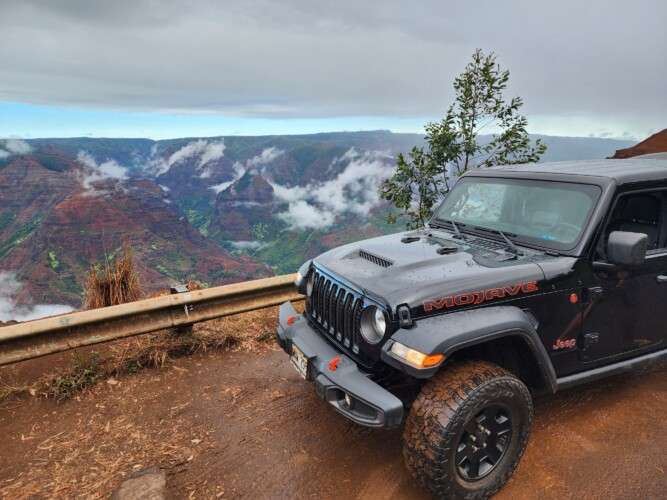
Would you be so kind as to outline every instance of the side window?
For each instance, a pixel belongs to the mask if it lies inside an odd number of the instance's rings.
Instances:
[[[622,231],[647,234],[648,238],[648,252],[664,248],[667,237],[667,232],[664,226],[667,221],[664,212],[666,206],[665,201],[665,191],[648,192],[632,193],[621,195],[615,202],[611,216],[604,233],[598,245],[597,252],[598,256],[605,257],[606,243],[610,233],[614,231]]]

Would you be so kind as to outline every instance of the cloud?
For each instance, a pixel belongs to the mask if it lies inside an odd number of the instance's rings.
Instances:
[[[12,320],[21,321],[27,321],[40,318],[69,312],[73,310],[70,306],[54,304],[40,304],[29,306],[20,306],[16,304],[15,298],[22,287],[21,283],[17,281],[15,274],[11,272],[0,271],[0,321],[8,321]]]
[[[10,156],[15,155],[23,155],[28,154],[32,152],[32,148],[26,141],[19,139],[15,138],[11,138],[0,142],[0,159],[4,159]]]
[[[20,139],[12,138],[14,139],[7,139],[5,142],[5,149],[9,152],[18,155],[28,154],[32,151],[32,147],[25,141]]]
[[[348,161],[347,165],[333,180],[301,186],[289,187],[273,184],[275,196],[280,200],[288,204],[288,210],[277,215],[294,229],[323,229],[332,225],[337,216],[348,214],[367,216],[372,208],[378,206],[381,202],[378,192],[379,184],[392,173],[394,166],[393,159],[388,153],[377,151],[360,154],[351,149],[342,157],[335,159],[332,164]]]
[[[213,190],[216,194],[218,194],[223,191],[227,189],[236,179],[235,180],[223,182],[209,187],[209,189]]]
[[[84,188],[89,191],[94,191],[93,184],[102,181],[112,179],[122,181],[128,179],[127,169],[118,164],[115,160],[111,159],[99,164],[91,154],[85,151],[79,151],[77,158],[78,162],[88,168],[81,178],[81,182]]]
[[[290,202],[287,212],[279,213],[278,217],[285,221],[293,229],[323,229],[332,225],[335,220],[335,214],[328,210],[320,208],[302,199],[298,199]]]
[[[438,117],[450,102],[452,77],[461,71],[475,47],[498,51],[501,63],[511,69],[511,95],[522,95],[531,114],[571,117],[586,115],[599,124],[602,120],[639,121],[642,130],[661,124],[667,114],[665,48],[667,44],[667,1],[614,2],[567,0],[535,4],[524,0],[509,2],[449,2],[425,0],[417,4],[398,0],[368,1],[342,0],[326,5],[306,0],[201,2],[137,0],[132,2],[49,2],[41,0],[4,0],[0,17],[1,100],[112,109],[276,117],[324,117],[359,116]]]
[[[244,175],[246,171],[269,164],[277,158],[284,154],[284,151],[274,147],[264,148],[261,153],[248,159],[245,163],[235,162],[233,166],[233,176],[231,181],[223,182],[209,187],[217,194],[225,190]]]
[[[157,176],[164,174],[169,171],[172,166],[193,158],[199,158],[195,167],[201,178],[209,178],[212,172],[205,166],[222,158],[226,147],[223,140],[216,141],[212,141],[201,139],[190,142],[170,155],[166,160],[160,156],[156,146],[152,147],[151,158],[148,163],[148,169]]]
[[[235,162],[233,166],[233,176],[231,181],[226,181],[209,187],[217,194],[227,189],[231,185],[238,180],[245,174],[246,170],[243,164],[239,162]]]
[[[258,250],[265,247],[267,244],[259,241],[228,241],[234,249],[241,250]]]
[[[246,163],[248,168],[252,167],[256,167],[261,165],[265,165],[270,163],[280,156],[284,154],[284,151],[274,147],[270,147],[263,150],[260,154],[253,157],[249,159]]]
[[[223,141],[209,143],[201,154],[200,159],[198,163],[198,169],[209,163],[213,161],[216,161],[223,157],[225,149],[225,145]]]
[[[351,161],[358,157],[359,157],[360,153],[353,147],[352,147],[346,151],[341,157],[335,158],[332,164],[334,164],[347,161]]]
[[[184,146],[179,149],[170,156],[167,161],[167,165],[170,167],[175,164],[179,163],[197,154],[201,154],[201,153],[205,148],[207,144],[207,141],[202,139],[195,141],[191,142]]]

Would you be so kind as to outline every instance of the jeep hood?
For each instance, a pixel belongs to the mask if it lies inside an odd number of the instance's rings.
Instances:
[[[438,231],[420,230],[389,235],[361,241],[336,248],[321,255],[314,259],[315,265],[325,272],[329,271],[355,285],[370,297],[384,301],[392,307],[405,303],[412,307],[418,306],[423,302],[448,295],[543,280],[545,275],[540,266],[534,262],[536,256],[545,255],[540,252],[527,250],[525,256],[517,257],[502,250],[493,251],[470,242],[481,238],[470,237],[469,242],[458,240],[448,233]],[[441,254],[437,252],[444,247],[451,253]]]

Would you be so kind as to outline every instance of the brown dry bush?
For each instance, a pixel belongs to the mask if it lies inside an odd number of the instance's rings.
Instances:
[[[92,266],[88,274],[84,288],[84,308],[92,309],[125,303],[140,299],[143,295],[139,280],[138,274],[135,269],[133,254],[129,245],[124,244],[121,253],[114,258],[112,262],[107,259],[103,268]]]

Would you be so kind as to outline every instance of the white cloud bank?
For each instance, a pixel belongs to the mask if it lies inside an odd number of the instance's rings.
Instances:
[[[81,178],[81,182],[84,188],[89,191],[95,190],[92,185],[97,182],[112,179],[122,181],[128,178],[127,169],[119,164],[115,160],[111,159],[99,164],[92,155],[85,151],[79,151],[77,158],[78,162],[88,168]]]
[[[277,215],[295,229],[323,229],[333,224],[337,216],[348,213],[367,216],[371,209],[380,204],[378,189],[382,181],[391,175],[394,167],[393,159],[388,153],[377,151],[360,154],[352,148],[341,157],[334,160],[331,165],[343,161],[349,161],[345,169],[332,180],[319,183],[312,183],[305,186],[287,187],[272,183],[276,197],[280,200],[288,203],[288,210]]]
[[[227,189],[231,185],[238,180],[249,170],[256,169],[262,166],[267,165],[285,153],[284,151],[274,147],[270,147],[264,149],[261,153],[247,160],[244,164],[236,161],[233,167],[233,176],[231,181],[227,181],[209,187],[217,194]]]
[[[10,272],[0,271],[0,321],[27,321],[53,315],[62,314],[70,312],[74,309],[69,306],[54,304],[41,304],[30,306],[18,306],[15,301],[15,297],[22,287],[21,283],[17,281],[14,273]]]
[[[7,139],[3,141],[0,141],[0,159],[4,159],[14,155],[21,155],[28,154],[32,151],[32,147],[25,141],[20,139],[12,138],[14,139]]]
[[[284,151],[274,147],[270,147],[264,149],[260,154],[253,157],[249,159],[246,163],[248,168],[261,166],[262,165],[266,165],[270,163],[279,157],[284,154]]]
[[[195,166],[200,178],[210,178],[211,172],[207,165],[223,158],[226,147],[223,140],[215,141],[210,141],[202,139],[190,142],[173,153],[166,159],[157,156],[157,148],[153,149],[152,154],[153,158],[149,162],[148,168],[157,176],[165,174],[170,170],[172,166],[192,158],[199,158]]]
[[[229,242],[234,249],[241,250],[258,250],[266,246],[266,243],[258,241],[246,241],[243,240],[239,241],[231,241]]]

